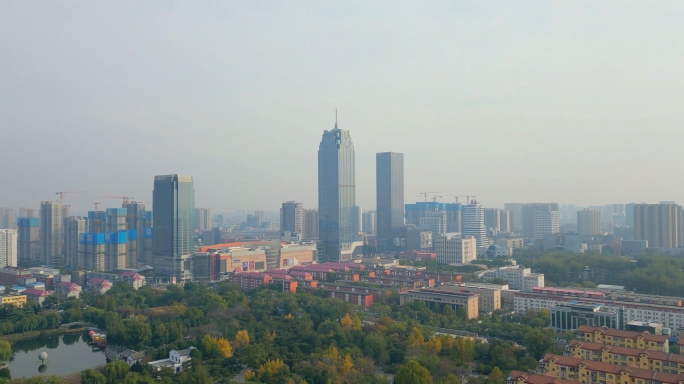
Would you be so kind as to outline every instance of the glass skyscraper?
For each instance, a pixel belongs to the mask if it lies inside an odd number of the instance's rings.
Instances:
[[[320,244],[318,252],[318,258],[320,262],[329,261],[338,261],[344,259],[351,258],[352,244],[355,238],[354,226],[355,212],[355,157],[354,148],[349,131],[339,129],[336,122],[334,129],[324,131],[318,153],[318,186],[319,216],[319,236]]]
[[[175,174],[155,176],[154,182],[153,203],[153,262],[156,273],[161,277],[182,279],[181,256],[194,252],[194,228],[195,200],[192,176]]]
[[[401,228],[404,224],[404,161],[402,153],[388,152],[376,153],[376,203],[377,211],[376,215],[377,229],[378,251],[384,251],[389,244],[392,235],[392,228]]]

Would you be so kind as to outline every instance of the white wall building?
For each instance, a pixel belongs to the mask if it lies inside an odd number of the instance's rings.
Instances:
[[[447,233],[433,241],[436,255],[436,262],[444,264],[450,264],[454,263],[463,264],[469,264],[477,258],[477,240],[473,237],[464,238],[458,233]]]
[[[499,278],[508,282],[511,289],[529,292],[535,287],[544,287],[544,274],[538,273],[532,273],[530,268],[523,268],[518,265],[511,265],[480,272],[477,274],[486,280],[490,280],[495,278]]]
[[[534,211],[534,236],[532,236],[536,239],[543,239],[545,234],[554,234],[559,232],[559,216],[558,211]]]
[[[12,266],[17,267],[17,248],[18,244],[17,239],[17,229],[0,229],[0,267]]]

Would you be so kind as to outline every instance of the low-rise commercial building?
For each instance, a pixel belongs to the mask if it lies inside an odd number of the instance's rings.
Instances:
[[[566,304],[552,307],[550,310],[550,324],[552,328],[558,332],[567,331],[575,331],[582,325],[605,327],[615,329],[623,329],[622,315],[616,312],[602,310],[600,304],[572,301]]]
[[[436,289],[424,288],[405,291],[399,293],[400,299],[400,306],[415,301],[424,301],[429,307],[440,306],[450,306],[455,312],[459,309],[464,309],[468,319],[472,319],[477,318],[479,314],[478,299],[479,294],[468,292],[452,291],[448,291]]]
[[[472,236],[464,237],[459,233],[447,233],[436,238],[433,242],[436,256],[436,262],[444,264],[468,264],[477,259],[477,243],[476,238]]]
[[[606,345],[601,343],[588,342],[577,340],[573,340],[565,347],[565,355],[590,360],[617,365],[630,366],[634,365],[640,368],[669,373],[684,375],[684,355],[644,349],[639,349],[617,346]]]
[[[523,312],[530,309],[537,310],[550,309],[555,306],[567,304],[573,301],[583,301],[602,305],[602,310],[619,313],[623,316],[622,325],[631,321],[652,322],[661,323],[665,327],[673,329],[684,327],[684,301],[680,298],[637,294],[625,291],[610,291],[586,290],[575,288],[565,288],[535,287],[529,292],[520,292],[515,294],[515,301],[514,308],[516,312]]]
[[[490,313],[496,310],[500,310],[502,307],[501,293],[504,288],[508,289],[508,285],[481,283],[472,283],[452,282],[439,285],[438,289],[442,290],[466,292],[470,292],[478,294],[478,303],[479,311],[483,313]]]
[[[24,294],[2,294],[0,297],[0,305],[11,305],[15,306],[22,307],[27,303],[27,296]]]
[[[543,373],[561,379],[565,379],[576,382],[585,383],[610,384],[652,384],[656,383],[665,384],[680,384],[684,383],[684,377],[677,374],[667,373],[629,366],[614,365],[612,364],[572,357],[550,354],[546,354],[541,361],[539,370]]]
[[[583,325],[577,328],[578,340],[590,342],[599,343],[607,345],[619,346],[638,349],[645,349],[665,352],[669,352],[669,348],[668,337],[664,335],[656,335],[646,332],[638,332],[619,330],[602,327],[594,327]]]

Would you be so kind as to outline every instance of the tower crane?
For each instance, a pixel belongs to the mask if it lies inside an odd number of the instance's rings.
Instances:
[[[122,208],[125,208],[127,204],[128,205],[130,201],[135,201],[135,199],[134,197],[116,196],[103,196],[103,198],[112,198],[123,199],[122,204],[123,205]]]
[[[61,205],[63,202],[63,198],[65,194],[80,193],[84,193],[87,191],[61,191],[59,192],[55,192],[55,195],[59,195],[59,201]]]

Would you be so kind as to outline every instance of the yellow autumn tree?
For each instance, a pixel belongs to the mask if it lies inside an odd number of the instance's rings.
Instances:
[[[438,354],[442,349],[442,342],[441,337],[437,336],[430,338],[427,343],[427,347],[431,350]]]
[[[340,368],[340,372],[341,371],[343,375],[345,375],[351,370],[353,366],[353,362],[350,355],[346,355],[342,361]]]
[[[357,330],[361,330],[362,328],[362,324],[360,318],[357,316],[359,315],[354,315],[354,317],[352,323],[352,329]]]
[[[424,337],[421,331],[417,327],[413,327],[408,337],[408,343],[410,346],[423,344],[422,343],[424,342]]]
[[[289,374],[289,368],[283,361],[279,359],[269,360],[258,368],[257,371],[258,376],[261,381],[270,382],[277,381],[276,378]]]
[[[236,343],[238,348],[240,348],[244,347],[248,345],[250,341],[250,338],[247,330],[241,330],[236,333],[235,339],[235,343]]]
[[[225,358],[229,358],[233,355],[232,348],[228,340],[224,338],[221,338],[217,340],[217,350],[219,354],[220,355]]]
[[[252,379],[256,377],[256,373],[250,370],[247,370],[244,375],[245,381],[249,381]]]
[[[345,314],[345,315],[340,321],[340,323],[343,329],[350,329],[352,326],[353,321],[349,315],[350,314]]]

